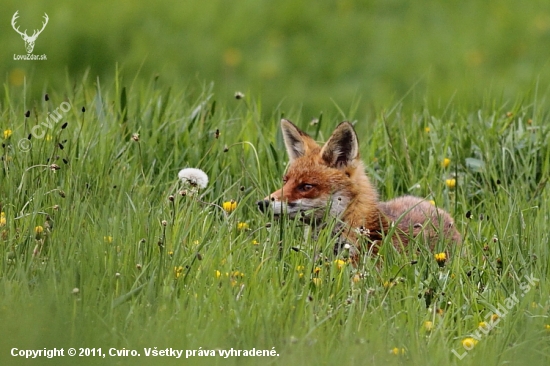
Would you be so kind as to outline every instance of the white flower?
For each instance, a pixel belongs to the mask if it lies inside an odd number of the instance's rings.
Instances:
[[[199,169],[193,168],[185,168],[178,173],[178,177],[185,183],[189,183],[190,185],[199,187],[200,188],[205,188],[208,183],[208,178],[207,174],[203,171]]]

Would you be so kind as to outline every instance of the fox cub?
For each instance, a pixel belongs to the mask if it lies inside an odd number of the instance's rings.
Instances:
[[[385,202],[380,202],[378,194],[366,175],[363,164],[359,157],[359,145],[355,130],[349,122],[343,122],[338,125],[326,143],[321,147],[308,135],[288,120],[282,119],[281,124],[284,139],[290,162],[281,188],[257,203],[262,212],[272,209],[276,217],[285,214],[292,218],[299,215],[304,222],[320,227],[327,218],[327,214],[337,219],[336,232],[340,239],[336,249],[349,243],[350,253],[355,263],[359,258],[359,253],[366,250],[376,254],[383,238],[391,235],[391,242],[398,248],[405,246],[414,238],[419,237],[428,242],[431,248],[441,239],[450,244],[459,244],[461,238],[449,214],[421,198],[410,196],[404,196]]]

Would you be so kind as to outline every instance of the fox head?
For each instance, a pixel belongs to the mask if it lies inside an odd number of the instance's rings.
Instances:
[[[276,216],[286,214],[292,217],[299,215],[307,222],[317,222],[323,219],[327,213],[334,217],[343,219],[351,205],[366,201],[361,203],[375,206],[377,201],[377,193],[372,187],[364,171],[364,167],[359,157],[359,146],[357,136],[350,122],[343,122],[338,125],[330,137],[321,148],[312,138],[288,120],[282,119],[281,125],[284,141],[289,157],[289,166],[283,178],[283,187],[257,203],[260,210],[264,212],[271,208]]]

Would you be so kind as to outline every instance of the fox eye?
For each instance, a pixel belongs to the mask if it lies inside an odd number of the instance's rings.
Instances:
[[[299,184],[298,190],[300,190],[302,192],[307,192],[311,190],[314,186],[311,184],[305,183],[300,185]]]
[[[283,180],[283,184],[286,184],[288,180],[288,177],[286,176],[284,176],[282,180]]]

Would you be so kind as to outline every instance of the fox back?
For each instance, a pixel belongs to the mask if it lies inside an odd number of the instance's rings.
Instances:
[[[290,162],[283,180],[283,187],[257,203],[261,211],[266,211],[271,208],[276,218],[284,214],[290,217],[300,216],[301,220],[318,227],[326,218],[327,213],[338,220],[337,233],[342,238],[341,243],[351,244],[356,257],[361,250],[368,250],[376,254],[383,238],[392,231],[391,241],[397,247],[407,246],[411,240],[420,236],[429,243],[432,248],[440,239],[450,243],[459,243],[461,239],[449,214],[421,198],[410,196],[404,196],[385,202],[380,202],[378,194],[365,172],[364,166],[359,157],[359,146],[357,136],[350,122],[343,122],[338,125],[326,143],[321,147],[308,135],[288,120],[282,119],[281,124],[284,140]],[[366,243],[366,247],[360,243]]]

